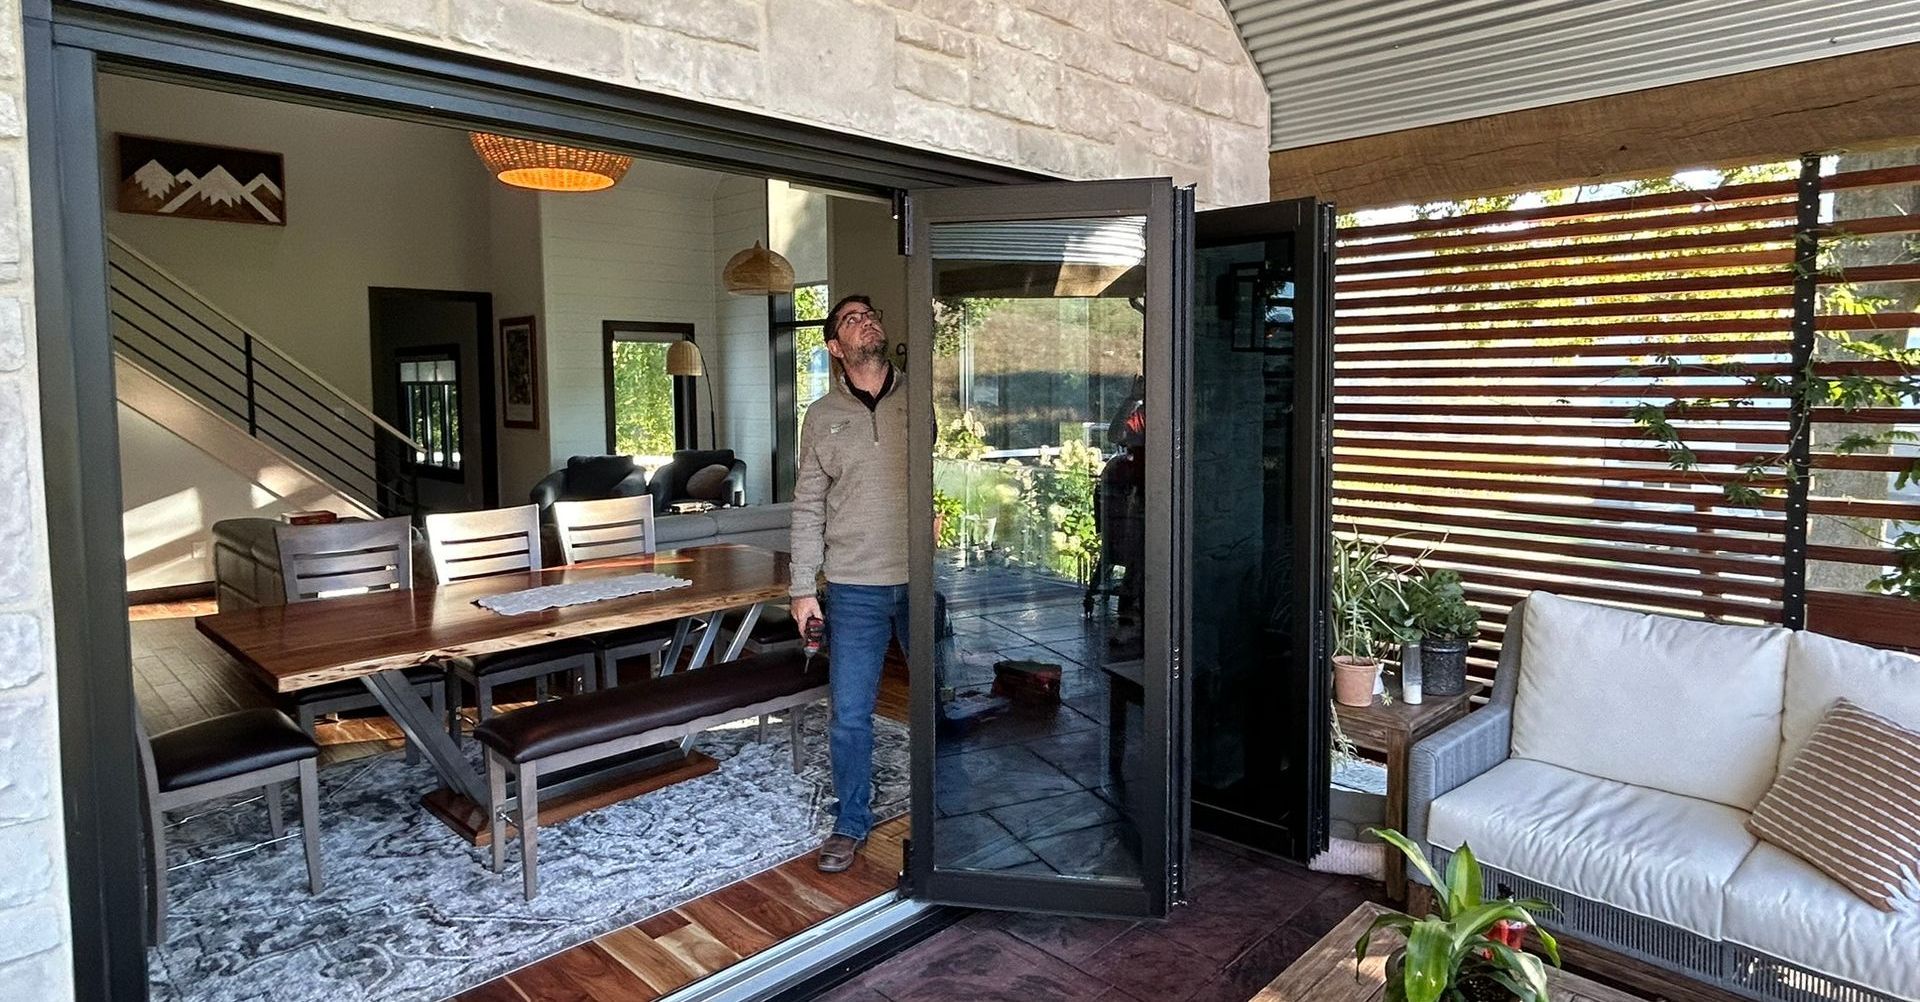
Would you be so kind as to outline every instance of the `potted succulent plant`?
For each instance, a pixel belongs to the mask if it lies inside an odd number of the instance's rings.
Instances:
[[[1420,633],[1420,659],[1425,693],[1440,696],[1458,695],[1464,691],[1466,654],[1472,642],[1479,634],[1479,610],[1465,601],[1461,579],[1456,571],[1441,569],[1426,572],[1411,582],[1404,591],[1414,626]]]
[[[1370,833],[1399,849],[1434,889],[1434,914],[1419,918],[1394,912],[1379,917],[1355,944],[1356,961],[1365,957],[1374,935],[1385,928],[1398,932],[1405,942],[1387,956],[1385,1002],[1550,1002],[1544,962],[1523,947],[1528,929],[1533,931],[1548,961],[1560,966],[1557,941],[1536,923],[1533,914],[1551,907],[1538,900],[1483,900],[1482,870],[1465,844],[1451,855],[1444,879],[1434,871],[1419,848],[1398,831],[1371,829]]]

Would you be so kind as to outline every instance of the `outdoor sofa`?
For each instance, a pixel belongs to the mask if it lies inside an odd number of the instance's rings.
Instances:
[[[1484,864],[1486,889],[1545,899],[1558,909],[1544,924],[1576,939],[1754,1000],[1920,1000],[1920,914],[1882,912],[1795,855],[1756,839],[1744,826],[1750,812],[1831,705],[1843,697],[1906,728],[1920,728],[1920,659],[1801,631],[1713,624],[1621,611],[1536,591],[1511,611],[1489,705],[1414,746],[1411,753],[1407,834],[1439,865],[1464,842]]]

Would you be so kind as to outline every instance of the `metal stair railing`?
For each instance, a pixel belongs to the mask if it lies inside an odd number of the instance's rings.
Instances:
[[[419,442],[377,416],[370,409],[249,328],[117,237],[109,235],[110,308],[116,349],[164,381],[327,482],[332,488],[383,515],[419,515],[417,458],[426,454]]]

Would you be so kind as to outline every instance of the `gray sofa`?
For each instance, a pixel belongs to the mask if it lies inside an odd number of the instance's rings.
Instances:
[[[1834,700],[1845,697],[1909,727],[1920,727],[1920,660],[1805,632],[1723,625],[1627,612],[1536,592],[1512,608],[1489,704],[1411,748],[1406,835],[1440,866],[1462,842],[1471,846],[1482,864],[1486,889],[1545,899],[1556,908],[1544,924],[1577,939],[1755,1000],[1872,1002],[1920,998],[1919,916],[1881,912],[1809,864],[1746,832],[1747,815]]]

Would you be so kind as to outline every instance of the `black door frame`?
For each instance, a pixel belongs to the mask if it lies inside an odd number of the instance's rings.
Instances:
[[[620,340],[667,344],[679,339],[696,344],[696,327],[693,323],[607,320],[602,322],[603,360],[607,454],[616,454],[615,394],[613,356],[613,345]],[[675,450],[700,448],[697,380],[702,377],[674,376],[673,381],[673,402],[675,410]],[[648,336],[621,338],[622,334],[652,335]],[[708,389],[712,394],[711,374],[707,373]],[[708,443],[705,448],[715,448],[715,443]]]
[[[146,998],[140,829],[121,523],[116,405],[107,299],[103,189],[97,134],[97,72],[112,71],[441,125],[547,136],[658,159],[883,194],[912,188],[1041,180],[1026,172],[287,16],[204,0],[25,0],[22,38],[26,79],[41,425],[51,567],[64,817],[76,997],[95,1002],[132,1002]]]
[[[473,303],[476,310],[476,355],[478,386],[472,388],[479,396],[480,427],[479,456],[483,468],[480,472],[483,502],[489,508],[499,506],[500,497],[495,358],[495,338],[492,293],[486,292],[389,287],[369,287],[370,340],[375,336],[372,327],[380,302],[407,299]],[[374,371],[371,378],[382,379],[391,375]]]

